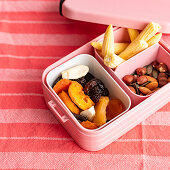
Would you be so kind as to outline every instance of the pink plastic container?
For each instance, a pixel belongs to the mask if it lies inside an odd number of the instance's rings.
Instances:
[[[165,48],[163,48],[164,45],[160,43],[161,44],[156,44],[148,48],[142,52],[131,58],[118,66],[115,70],[114,72],[111,68],[106,68],[112,75],[125,91],[130,97],[132,102],[132,107],[135,106],[150,96],[141,96],[136,94],[131,91],[128,87],[122,80],[122,79],[125,75],[132,74],[136,69],[137,68],[142,67],[151,63],[152,61],[157,60],[158,62],[162,62],[166,64],[170,70],[170,60],[169,58],[170,56],[168,52]],[[115,42],[130,42],[128,33],[127,29],[123,28],[119,28],[119,29],[114,31]],[[95,56],[98,61],[105,67],[103,60],[99,55],[95,49]],[[103,36],[99,41],[103,41],[103,37],[104,38]]]
[[[152,95],[145,99],[140,101],[140,98],[136,99],[130,96],[130,91],[128,91],[126,86],[121,80],[121,78],[126,72],[128,69],[128,73],[133,72],[136,67],[129,69],[130,64],[138,64],[137,67],[141,65],[142,66],[149,63],[156,58],[160,61],[163,61],[161,58],[166,58],[164,61],[168,65],[169,69],[170,57],[169,49],[163,42],[155,45],[142,52],[131,59],[126,63],[126,67],[124,71],[120,65],[120,70],[118,69],[115,73],[110,69],[104,65],[103,61],[100,57],[96,55],[96,58],[110,75],[119,85],[123,89],[126,91],[131,98],[133,105],[131,109],[116,119],[110,122],[101,128],[96,130],[90,130],[83,128],[64,106],[62,102],[58,98],[50,88],[47,82],[47,76],[50,71],[62,66],[65,63],[80,54],[89,54],[94,56],[94,49],[91,47],[90,42],[58,61],[50,66],[43,72],[42,79],[42,84],[45,98],[47,105],[52,112],[67,131],[72,137],[79,146],[86,150],[91,151],[96,151],[102,149],[117,139],[131,129],[141,122],[161,107],[170,101],[169,93],[170,87],[170,83],[163,87]],[[122,35],[126,35],[122,28],[114,28],[116,42],[128,40],[128,37]],[[102,35],[92,41],[97,41],[103,38],[103,35]],[[145,62],[138,62],[142,60],[141,58],[146,58]],[[162,57],[158,57],[161,55]]]

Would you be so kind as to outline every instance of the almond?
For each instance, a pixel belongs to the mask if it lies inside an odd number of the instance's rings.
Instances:
[[[149,95],[160,89],[161,88],[157,88],[153,90],[146,95]]]
[[[152,91],[145,87],[139,87],[140,92],[141,92],[146,95]]]
[[[145,87],[151,90],[153,90],[157,88],[158,87],[158,83],[159,82],[156,81],[152,82],[146,85]]]
[[[154,78],[150,76],[146,76],[148,80],[149,81],[153,82],[156,81],[156,82],[158,81]]]
[[[127,87],[132,91],[132,92],[136,94],[136,91],[134,87],[130,86]]]
[[[146,76],[141,76],[137,78],[137,82],[140,86],[141,85],[147,82],[148,80]]]

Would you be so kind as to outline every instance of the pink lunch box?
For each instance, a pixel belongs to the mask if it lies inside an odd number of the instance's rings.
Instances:
[[[155,44],[122,64],[114,71],[105,66],[102,59],[97,55],[92,47],[91,48],[90,42],[81,47],[50,66],[43,72],[42,79],[42,85],[44,93],[45,100],[51,112],[55,115],[57,119],[72,137],[79,146],[84,149],[90,151],[96,151],[102,149],[117,139],[131,129],[141,122],[164,105],[170,101],[170,97],[169,93],[170,89],[170,83],[169,83],[153,94],[147,97],[143,97],[133,94],[121,80],[124,75],[132,73],[137,67],[143,66],[148,64],[155,59],[166,63],[170,70],[170,49],[162,40],[159,44]],[[119,89],[126,99],[125,103],[127,104],[126,108],[126,112],[122,114],[118,117],[116,119],[112,120],[102,127],[98,129],[94,130],[90,130],[83,128],[57,96],[50,87],[47,81],[47,77],[53,70],[63,66],[65,68],[64,64],[70,61],[80,54],[89,54],[95,57],[97,61],[101,64],[109,76],[105,76],[109,78],[109,77],[113,78],[117,82],[113,85],[120,86]],[[122,42],[129,41],[128,34],[126,29],[122,28],[115,27],[114,30],[115,42]],[[102,39],[104,35],[101,35],[92,41],[98,41]],[[130,101],[128,101],[129,96],[132,104],[130,110],[128,110],[130,106]]]

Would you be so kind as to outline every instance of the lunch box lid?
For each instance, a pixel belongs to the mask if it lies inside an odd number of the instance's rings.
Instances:
[[[170,5],[170,1],[168,0],[144,0],[140,1],[132,0],[60,0],[60,14],[66,17],[71,19],[85,21],[94,23],[107,24],[107,25],[112,24],[112,25],[121,27],[138,29],[141,30],[150,22],[155,22],[160,24],[162,28],[161,28],[160,32],[170,34],[170,13],[169,9]]]

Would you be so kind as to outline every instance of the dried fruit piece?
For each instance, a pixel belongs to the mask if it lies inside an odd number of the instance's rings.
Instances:
[[[141,76],[137,78],[137,82],[140,86],[141,85],[147,82],[148,80],[146,76]]]
[[[130,86],[127,87],[132,91],[132,92],[136,94],[136,91],[134,87]]]
[[[98,87],[100,86],[96,86],[90,90],[89,95],[93,102],[96,103],[98,102],[101,96],[102,92],[100,88]]]
[[[95,77],[90,73],[88,73],[85,75],[86,83],[87,83],[92,79]]]
[[[134,76],[132,75],[125,75],[122,80],[123,80],[125,84],[129,85],[133,82],[134,78]]]
[[[68,95],[65,91],[62,91],[62,92],[57,95],[60,97],[60,98],[72,113],[79,114],[80,112],[79,108],[73,103]]]
[[[86,75],[89,71],[89,67],[84,65],[78,65],[74,67],[73,67],[62,72],[62,78],[65,79],[77,79],[82,77]]]
[[[68,90],[69,87],[71,83],[71,80],[66,79],[62,79],[60,80],[59,80],[53,88],[53,89],[57,94],[61,92],[61,91],[65,91]]]
[[[97,86],[97,80],[95,79],[90,80],[87,84],[86,84],[84,88],[84,92],[89,95],[91,90],[92,90],[93,87]]]
[[[95,115],[95,110],[93,105],[92,107],[88,109],[81,112],[80,115],[84,116],[85,117],[90,121],[92,121]]]
[[[109,102],[109,103],[106,109],[106,114],[107,120],[110,120],[114,118],[124,111],[124,107],[125,109],[124,105],[120,99],[111,99]]]
[[[89,129],[95,129],[99,127],[94,123],[87,120],[88,121],[85,121],[81,122],[81,125],[86,128]]]
[[[81,115],[77,114],[74,114],[73,112],[74,117],[78,120],[82,122],[82,121],[86,121],[87,119],[87,118]]]
[[[162,73],[163,72],[168,72],[168,68],[166,64],[165,63],[161,63],[157,66],[157,70]]]
[[[68,92],[71,99],[79,108],[83,110],[87,110],[88,109],[94,105],[94,103],[90,98],[90,97],[84,94],[83,87],[78,82],[74,81],[72,81],[69,87]]]
[[[151,63],[150,65],[148,65],[146,69],[146,73],[149,75],[152,73],[153,69],[153,67]]]
[[[106,108],[109,102],[109,98],[105,96],[102,96],[99,101],[95,106],[95,111],[96,113],[94,118],[93,121],[97,126],[100,126],[106,123]]]
[[[146,74],[146,68],[142,67],[144,68],[137,68],[136,71],[137,75],[141,75],[139,76],[144,75]]]
[[[154,81],[155,82],[152,82],[146,85],[145,87],[151,90],[151,91],[157,88],[158,86],[158,82]]]
[[[161,87],[167,84],[168,83],[168,79],[166,77],[163,77],[159,78],[159,87]]]
[[[158,71],[154,69],[152,73],[152,75],[156,80],[158,76]]]
[[[60,76],[53,82],[52,89],[58,81],[62,79],[62,76]]]
[[[146,95],[152,91],[145,87],[139,87],[140,92],[141,92]]]

